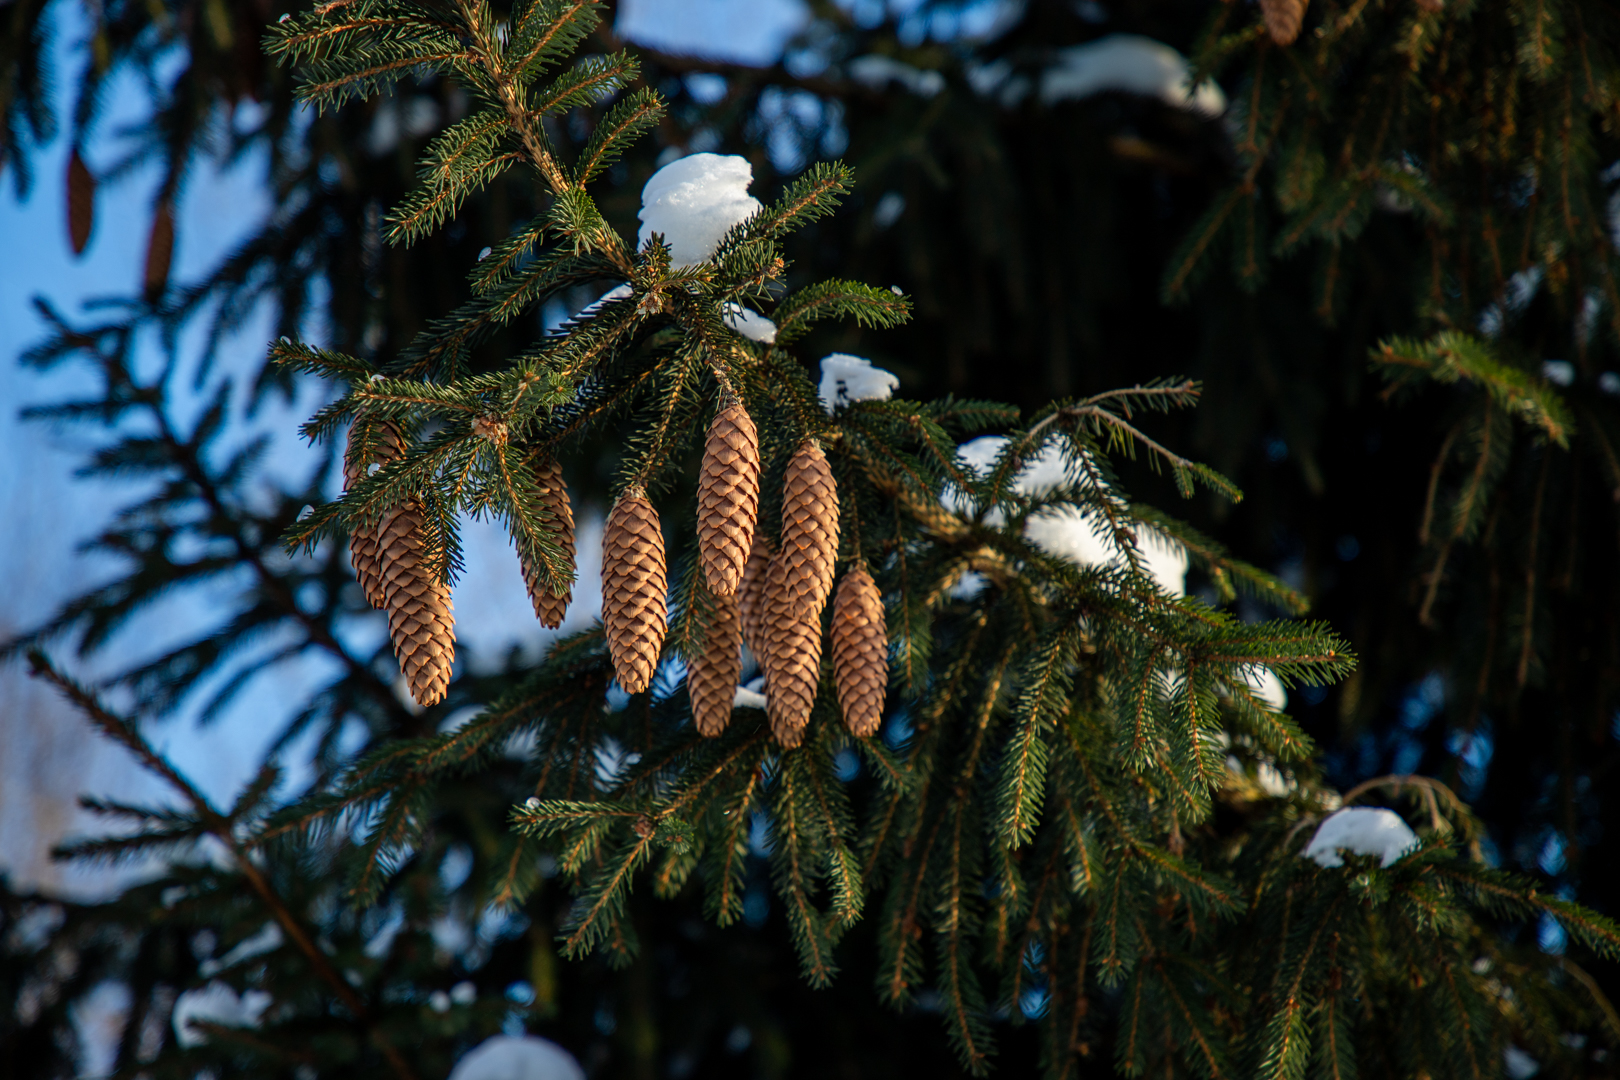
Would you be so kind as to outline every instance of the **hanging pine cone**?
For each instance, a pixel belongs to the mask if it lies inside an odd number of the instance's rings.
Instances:
[[[838,545],[839,502],[831,470],[819,446],[808,440],[795,452],[788,465],[784,481],[782,533],[783,588],[794,609],[811,622],[818,623],[831,590]]]
[[[540,500],[557,530],[554,540],[565,556],[567,573],[571,576],[575,569],[575,524],[560,464],[536,458],[530,462]],[[520,562],[528,593],[539,621],[547,628],[556,629],[561,625],[571,599],[571,589],[564,584],[560,593],[550,591],[543,581],[540,564],[532,561],[520,546],[519,552]]]
[[[659,517],[651,504],[639,491],[623,495],[610,514],[603,535],[603,614],[608,644],[618,683],[627,693],[642,693],[649,685],[657,666],[667,628],[665,552]]]
[[[1308,0],[1260,0],[1261,13],[1268,34],[1274,43],[1280,46],[1290,45],[1299,37]]]
[[[371,464],[382,464],[404,455],[404,440],[398,429],[390,422],[359,419],[351,426],[344,458],[344,488],[346,492],[367,474]],[[361,527],[352,532],[350,542],[351,562],[357,578],[368,601],[374,608],[381,609],[385,607],[377,530]],[[372,444],[370,452],[366,452],[360,444],[368,437]]]
[[[766,605],[765,599],[769,566],[775,553],[774,546],[766,535],[756,532],[752,548],[737,593],[737,597],[743,640],[763,669],[766,640],[764,632]]]
[[[717,736],[723,731],[731,717],[734,697],[741,669],[741,637],[737,598],[733,596],[714,596],[701,651],[691,658],[688,668],[688,686],[694,722],[700,734],[707,737]]]
[[[785,550],[770,561],[765,600],[765,655],[761,658],[766,674],[767,717],[774,736],[783,747],[791,749],[800,744],[814,704],[819,679],[822,643],[819,614],[813,619],[795,608],[791,594],[787,590],[788,571]]]
[[[425,708],[445,699],[454,661],[454,623],[448,589],[433,568],[433,554],[425,541],[425,521],[421,504],[413,498],[385,516],[378,531],[382,585],[392,644],[414,699]]]
[[[699,481],[697,527],[700,553],[706,582],[714,596],[728,596],[736,593],[751,549],[759,502],[759,457],[757,429],[742,404],[734,404],[718,412],[709,427]]]
[[[875,734],[881,721],[888,671],[888,645],[881,593],[867,570],[858,565],[847,572],[840,583],[833,604],[831,631],[832,658],[837,695],[847,730],[857,738]]]

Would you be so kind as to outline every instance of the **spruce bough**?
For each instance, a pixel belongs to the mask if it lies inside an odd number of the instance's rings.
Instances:
[[[851,179],[839,166],[814,168],[767,209],[731,230],[707,259],[677,267],[659,241],[633,249],[608,224],[587,191],[625,144],[657,122],[659,101],[645,90],[625,95],[573,162],[551,149],[543,118],[632,85],[636,65],[624,55],[567,63],[597,17],[590,3],[535,3],[501,25],[480,5],[429,9],[364,0],[283,23],[273,51],[304,66],[306,98],[318,105],[372,92],[405,69],[430,65],[465,84],[479,105],[430,146],[419,189],[391,218],[390,240],[409,243],[446,222],[468,195],[508,168],[529,168],[550,193],[546,214],[471,270],[477,297],[386,367],[289,342],[274,350],[280,363],[347,383],[348,391],[305,429],[315,439],[374,422],[402,432],[408,448],[293,528],[291,543],[309,548],[408,514],[414,563],[441,590],[459,565],[458,514],[496,514],[510,526],[531,595],[568,595],[573,541],[551,499],[557,463],[604,435],[624,439],[620,505],[640,531],[611,573],[637,572],[622,627],[571,638],[521,687],[457,731],[395,742],[318,795],[257,822],[245,847],[320,839],[348,814],[377,815],[366,841],[349,852],[358,904],[373,899],[419,838],[412,821],[435,786],[482,763],[511,733],[536,731],[536,796],[511,811],[521,860],[549,853],[578,889],[561,950],[634,959],[625,899],[638,882],[703,889],[721,925],[741,915],[737,824],[756,810],[770,822],[772,883],[812,985],[835,978],[839,940],[861,919],[877,924],[880,999],[901,1006],[930,990],[964,1066],[990,1069],[996,1026],[1019,1013],[1041,1024],[1050,1074],[1073,1075],[1099,1042],[1111,1046],[1119,1072],[1214,1076],[1478,1075],[1494,1071],[1510,1041],[1544,1051],[1583,1011],[1551,990],[1574,965],[1524,955],[1493,932],[1498,921],[1550,915],[1585,946],[1612,958],[1620,937],[1610,922],[1484,866],[1471,850],[1468,810],[1423,788],[1422,846],[1387,867],[1366,855],[1323,869],[1298,854],[1338,796],[1313,780],[1309,740],[1252,692],[1246,674],[1262,665],[1296,686],[1342,677],[1353,659],[1330,629],[1296,620],[1246,624],[1202,601],[1165,594],[1143,571],[1131,536],[1145,522],[1202,552],[1218,551],[1175,523],[1123,504],[1108,454],[1141,452],[1170,470],[1185,494],[1198,485],[1239,497],[1221,476],[1149,440],[1136,414],[1192,405],[1197,386],[1157,383],[1054,404],[1026,419],[993,402],[868,400],[827,415],[789,346],[813,319],[839,314],[882,329],[909,315],[905,299],[861,285],[827,281],[779,297],[782,235],[831,211]],[[704,423],[735,398],[758,428],[762,496],[753,553],[772,550],[782,585],[741,603],[768,670],[792,671],[793,709],[739,710],[712,738],[692,724],[688,697],[652,675],[659,652],[698,661],[715,601],[696,540],[670,564],[667,640],[660,521],[693,514],[670,497],[696,463]],[[844,731],[833,670],[819,662],[823,609],[838,574],[871,572],[887,623],[890,683],[883,736],[856,738]],[[488,334],[570,284],[613,279],[630,289],[494,371],[474,373],[471,356]],[[1033,513],[1068,505],[1106,522],[1120,565],[1078,567],[1027,542],[1021,526]],[[1204,569],[1286,609],[1299,599],[1263,572],[1210,553]],[[1056,446],[1071,482],[1039,497],[1017,491],[1019,472]],[[576,781],[610,736],[640,756],[598,791]],[[982,477],[960,460],[957,440],[988,428],[1008,431],[1006,447]],[[727,328],[730,304],[762,307],[778,326],[777,344],[752,343]],[[609,655],[643,722],[634,729],[602,715]],[[1254,765],[1285,770],[1286,794],[1254,796],[1243,782]],[[136,735],[39,660],[111,733],[140,748]],[[237,819],[196,803],[209,835],[234,838]],[[833,766],[841,752],[855,752],[867,775],[851,784]],[[500,900],[521,905],[533,880],[517,872]],[[386,1061],[408,1076],[396,1043],[377,1034]],[[820,501],[802,497],[808,459]],[[1345,799],[1405,791],[1394,781]]]

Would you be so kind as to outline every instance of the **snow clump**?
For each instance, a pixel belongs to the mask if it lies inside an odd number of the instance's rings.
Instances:
[[[764,692],[765,677],[761,676],[745,684],[737,687],[734,694],[733,708],[751,708],[764,709],[766,705],[766,698]]]
[[[1340,867],[1344,863],[1339,851],[1344,848],[1355,854],[1380,856],[1382,867],[1388,867],[1419,843],[1417,836],[1401,817],[1388,809],[1378,808],[1348,808],[1337,811],[1322,822],[1311,841],[1301,853],[1301,857],[1312,859],[1324,868]]]
[[[595,315],[605,304],[631,298],[634,292],[628,283],[621,283],[611,289],[579,311],[569,322],[577,322]]]
[[[873,366],[869,360],[848,354],[834,352],[820,362],[821,375],[819,395],[829,415],[844,406],[857,401],[868,400],[879,401],[888,400],[899,384],[899,378],[887,370]]]
[[[1084,566],[1126,565],[1126,558],[1111,537],[1111,526],[1095,511],[1072,506],[1054,506],[1041,509],[1026,520],[1025,537],[1048,554]],[[1188,557],[1183,546],[1138,523],[1132,530],[1143,570],[1170,596],[1184,596]],[[1022,469],[1013,488],[1026,497],[1041,497],[1071,484],[1062,447],[1051,443]],[[966,465],[981,476],[987,473],[1009,440],[1002,436],[983,436],[960,446],[958,452]],[[970,508],[964,492],[948,490],[943,501],[948,508],[961,514]],[[985,518],[993,526],[1001,524],[1005,517],[994,509]]]
[[[932,98],[945,89],[945,78],[938,70],[921,70],[890,57],[878,54],[867,54],[848,61],[845,69],[850,79],[874,91],[881,92],[892,82],[898,84],[919,97]]]
[[[1286,691],[1276,673],[1261,665],[1254,665],[1243,670],[1244,681],[1259,701],[1275,711],[1283,711],[1286,707],[1288,699]]]
[[[1152,97],[1205,116],[1216,117],[1226,110],[1227,100],[1219,86],[1208,80],[1192,88],[1188,61],[1172,47],[1140,35],[1116,34],[1059,51],[1057,63],[1042,73],[1039,90],[1041,103],[1050,105],[1060,101],[1078,99],[1111,90]]]
[[[1561,387],[1569,387],[1574,383],[1576,376],[1576,370],[1574,365],[1568,361],[1560,360],[1545,360],[1542,365],[1542,373],[1544,378]]]
[[[283,943],[283,936],[279,925],[274,922],[267,922],[258,932],[243,940],[221,957],[204,961],[199,966],[200,973],[205,977],[211,977],[221,971],[279,948]]]
[[[777,333],[776,324],[766,316],[735,303],[728,303],[725,307],[724,321],[726,326],[747,339],[759,343],[770,344],[775,342]]]
[[[462,1057],[450,1073],[449,1080],[585,1080],[585,1073],[574,1057],[557,1044],[535,1036],[498,1035],[488,1039]]]
[[[1503,1057],[1504,1069],[1510,1080],[1529,1080],[1540,1072],[1540,1063],[1529,1054],[1517,1046],[1510,1045],[1504,1050]]]
[[[242,1028],[257,1027],[262,1014],[272,1001],[271,994],[261,990],[248,990],[239,996],[230,986],[221,981],[214,981],[201,988],[187,990],[178,996],[172,1011],[172,1021],[179,1046],[188,1048],[200,1045],[207,1041],[207,1034],[203,1029],[191,1026],[193,1021]]]
[[[708,260],[728,231],[763,209],[762,204],[746,192],[753,180],[751,164],[741,156],[698,153],[675,160],[654,173],[643,188],[638,245],[644,247],[653,233],[661,234],[671,250],[672,265],[678,269]]]

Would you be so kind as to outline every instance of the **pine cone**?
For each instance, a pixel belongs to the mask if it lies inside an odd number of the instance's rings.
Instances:
[[[736,595],[738,604],[743,640],[763,669],[766,639],[764,632],[766,605],[765,601],[768,571],[775,551],[770,539],[762,533],[756,532],[752,548]]]
[[[688,686],[695,725],[702,736],[711,737],[720,735],[731,718],[734,697],[741,670],[741,639],[737,597],[715,595],[706,628],[702,651],[691,658],[688,668]]]
[[[834,598],[831,631],[832,657],[837,694],[846,727],[852,735],[862,738],[876,733],[881,720],[888,673],[888,645],[881,593],[867,570],[859,565],[845,573]]]
[[[382,585],[391,638],[397,658],[416,702],[428,707],[445,699],[454,661],[454,625],[449,590],[432,567],[432,554],[425,542],[425,522],[421,504],[413,498],[384,517],[378,532]]]
[[[1298,38],[1307,6],[1309,0],[1260,0],[1261,12],[1266,29],[1273,42],[1280,46],[1288,46]]]
[[[639,493],[622,496],[609,516],[604,530],[602,574],[603,612],[607,641],[619,685],[628,693],[639,693],[648,688],[658,663],[667,627],[665,551],[659,518],[651,503]]]
[[[344,488],[346,492],[366,475],[371,464],[382,464],[404,455],[404,440],[396,426],[386,421],[367,421],[361,418],[351,426],[344,461]],[[352,567],[368,601],[377,610],[385,607],[377,532],[373,529],[360,528],[351,533],[350,547]],[[362,453],[359,443],[367,436],[372,443],[372,453]]]
[[[818,445],[807,441],[794,454],[788,465],[784,481],[782,534],[783,588],[794,609],[812,623],[817,623],[831,591],[838,546],[839,505],[836,488],[828,462]]]
[[[784,551],[771,560],[766,588],[765,653],[761,660],[766,672],[767,717],[774,736],[783,747],[791,749],[800,744],[814,704],[819,679],[822,643],[819,613],[812,619],[795,608],[787,588],[788,569]]]
[[[699,546],[706,583],[715,596],[729,596],[737,591],[751,549],[759,503],[759,457],[757,429],[742,404],[735,404],[717,413],[709,427],[699,481],[697,526]]]
[[[560,465],[554,461],[545,461],[537,458],[530,461],[541,504],[549,514],[557,530],[555,541],[565,555],[568,573],[575,571],[575,524]],[[561,625],[571,599],[571,589],[565,585],[560,593],[551,592],[543,582],[540,565],[531,561],[520,547],[519,554],[521,567],[528,593],[539,621],[547,628],[556,629]]]

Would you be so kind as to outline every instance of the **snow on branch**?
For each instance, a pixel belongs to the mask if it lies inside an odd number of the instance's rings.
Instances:
[[[1157,98],[1167,103],[1211,118],[1226,111],[1226,97],[1218,85],[1208,80],[1192,87],[1189,64],[1179,52],[1167,45],[1141,35],[1117,34],[1059,51],[1058,62],[1041,74],[1039,98],[1046,105],[1112,91]]]

